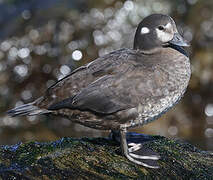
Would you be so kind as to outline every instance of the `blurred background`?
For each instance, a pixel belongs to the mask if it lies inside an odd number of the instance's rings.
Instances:
[[[149,134],[156,134],[168,137],[181,138],[191,143],[204,150],[213,150],[213,30],[213,1],[195,0],[181,0],[177,1],[161,0],[135,0],[133,1],[111,0],[5,0],[0,0],[0,120],[0,144],[13,144],[21,141],[24,142],[32,140],[41,141],[45,141],[56,140],[65,136],[78,137],[87,136],[92,137],[103,136],[107,136],[109,132],[95,130],[71,123],[68,119],[41,116],[33,117],[24,117],[10,118],[6,115],[6,111],[21,104],[30,102],[41,96],[45,89],[74,70],[79,66],[89,62],[100,56],[122,47],[132,47],[135,29],[138,23],[146,16],[152,13],[162,13],[171,15],[175,20],[178,26],[180,33],[193,45],[186,50],[189,52],[192,65],[192,76],[189,87],[182,101],[165,115],[158,120],[143,127],[133,129],[133,131]]]

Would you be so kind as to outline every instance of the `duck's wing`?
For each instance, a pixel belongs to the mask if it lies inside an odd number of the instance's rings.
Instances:
[[[50,105],[63,101],[65,99],[69,98],[74,97],[85,88],[89,86],[89,85],[105,76],[115,75],[124,72],[128,68],[128,64],[127,63],[129,59],[134,59],[132,54],[134,54],[132,50],[128,49],[121,49],[116,51],[115,51],[108,54],[95,60],[90,63],[75,70],[70,74],[68,76],[57,82],[49,88],[47,90],[43,97],[43,100],[38,103],[37,105],[41,108],[47,109]]]
[[[57,110],[65,108],[84,110],[92,111],[92,112],[104,114],[110,114],[118,111],[127,109],[135,107],[141,102],[145,102],[146,98],[152,96],[152,92],[156,85],[156,78],[154,78],[155,73],[153,69],[142,66],[136,66],[130,62],[127,67],[125,71],[116,74],[108,75],[103,76],[90,84],[86,87],[82,89],[74,96],[65,99],[59,102],[53,104],[49,106],[48,110]]]
[[[47,96],[52,98],[55,97],[52,101],[48,99],[46,109],[51,110],[57,110],[65,108],[92,111],[95,113],[110,114],[118,111],[135,107],[141,104],[146,104],[148,98],[154,100],[156,96],[162,96],[159,92],[168,80],[168,75],[166,71],[156,68],[155,58],[148,58],[140,54],[138,56],[134,51],[124,49],[121,53],[117,51],[102,58],[104,59],[94,61],[86,67],[84,67],[55,85],[48,92]]]
[[[112,81],[114,81],[114,77],[111,75],[107,75],[97,80],[85,88],[80,91],[79,93],[72,97],[67,98],[59,102],[53,104],[47,109],[52,110],[58,110],[64,108],[76,109],[83,110],[87,110],[92,111],[98,113],[109,114],[118,111],[122,109],[126,109],[127,108],[127,104],[122,103],[116,95],[114,94],[112,88],[111,90]]]

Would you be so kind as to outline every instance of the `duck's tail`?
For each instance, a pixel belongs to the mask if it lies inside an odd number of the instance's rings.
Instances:
[[[28,115],[30,116],[43,114],[51,112],[50,111],[46,109],[42,109],[37,106],[38,103],[42,101],[43,97],[40,98],[35,101],[31,103],[20,105],[22,106],[15,107],[15,108],[10,110],[7,112],[9,116],[13,117],[18,116],[23,116]]]

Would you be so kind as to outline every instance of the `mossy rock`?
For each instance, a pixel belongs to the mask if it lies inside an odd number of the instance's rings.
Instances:
[[[151,140],[143,143],[144,147],[152,150],[158,153],[162,157],[158,162],[160,169],[152,169],[137,165],[129,161],[121,155],[120,147],[118,143],[106,138],[84,138],[80,139],[68,138],[63,138],[59,141],[46,143],[31,142],[27,143],[22,143],[10,146],[0,146],[0,177],[3,179],[55,179],[107,179],[160,179],[187,179],[200,180],[204,179],[209,180],[213,179],[213,153],[200,150],[190,144],[175,140],[168,139],[160,136],[153,136]]]

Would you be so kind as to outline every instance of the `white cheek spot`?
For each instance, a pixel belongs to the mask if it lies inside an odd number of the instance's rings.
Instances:
[[[170,29],[172,26],[172,24],[170,23],[166,24],[165,27],[166,29]]]
[[[173,37],[173,34],[168,32],[166,32],[162,30],[160,30],[157,28],[156,30],[158,39],[162,42],[166,42],[170,41]],[[172,30],[173,32],[172,28],[172,24],[170,23],[168,23],[163,27],[168,30],[169,28],[170,32]]]
[[[156,29],[157,37],[161,42],[167,42],[171,40],[172,40],[173,36],[171,33],[165,32],[158,29]]]
[[[142,27],[141,30],[141,34],[146,34],[150,32],[149,28],[146,27]]]

